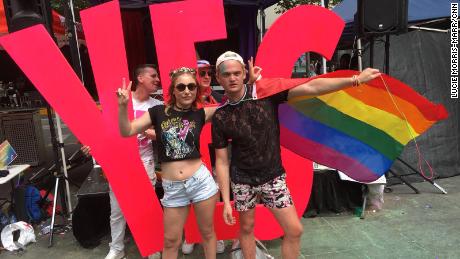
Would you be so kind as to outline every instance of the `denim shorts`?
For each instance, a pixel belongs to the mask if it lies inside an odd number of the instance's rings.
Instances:
[[[190,204],[199,202],[210,198],[215,195],[218,191],[218,187],[212,176],[208,170],[205,165],[201,165],[199,169],[189,178],[185,180],[176,181],[172,181],[165,179],[162,180],[162,184],[164,191],[164,196],[161,202],[164,207],[181,207],[186,206]]]

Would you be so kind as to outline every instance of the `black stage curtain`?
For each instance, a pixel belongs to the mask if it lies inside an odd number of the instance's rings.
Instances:
[[[413,31],[402,35],[391,35],[390,40],[390,56],[389,65],[390,75],[405,83],[434,103],[443,104],[449,113],[449,118],[436,124],[421,136],[417,140],[420,151],[436,172],[436,178],[444,178],[460,174],[460,128],[459,123],[460,115],[458,99],[450,99],[450,38],[449,33],[425,31]],[[414,167],[418,168],[418,156],[415,144],[412,140],[405,148],[400,157]],[[375,41],[374,62],[374,67],[383,70],[384,62],[384,44],[381,40],[385,38],[381,38]],[[399,174],[406,174],[412,171],[397,161],[391,169]],[[369,49],[365,49],[363,60],[364,68],[369,66]],[[416,175],[406,178],[410,181],[422,181],[421,176]],[[426,174],[431,173],[425,164],[424,169]]]
[[[341,181],[336,170],[321,170],[323,171],[314,172],[313,184],[309,203],[303,217],[314,217],[321,213],[338,213],[353,209],[357,207],[361,207],[363,199],[362,196],[362,184],[349,181]]]

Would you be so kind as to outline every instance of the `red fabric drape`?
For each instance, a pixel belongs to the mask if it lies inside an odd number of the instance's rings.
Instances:
[[[3,1],[0,1],[0,34],[7,33],[8,33],[7,23],[6,20],[5,13],[3,5]]]
[[[130,72],[130,76],[132,77],[134,70],[138,65],[146,63],[146,53],[145,49],[150,46],[145,46],[145,32],[143,23],[144,15],[143,11],[140,8],[135,10],[121,10],[121,15],[122,19],[123,29],[128,66]]]

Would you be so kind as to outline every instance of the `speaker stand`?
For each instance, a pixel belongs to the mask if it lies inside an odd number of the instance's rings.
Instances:
[[[386,35],[385,36],[385,56],[384,73],[388,75],[390,75],[389,66],[390,54],[389,56],[390,48],[390,35],[388,34]]]
[[[420,193],[417,188],[416,188],[407,181],[402,178],[411,175],[418,175],[422,177],[425,180],[434,186],[444,194],[447,194],[447,191],[438,184],[431,179],[428,178],[416,169],[403,160],[399,158],[396,159],[399,161],[412,171],[412,173],[401,175],[396,174],[394,171],[390,170],[388,172],[399,179],[413,190],[416,194]]]
[[[372,35],[369,40],[370,41],[369,56],[369,65],[372,69],[374,66],[374,38]]]

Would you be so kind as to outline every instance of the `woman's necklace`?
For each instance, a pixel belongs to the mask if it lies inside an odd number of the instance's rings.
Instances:
[[[176,105],[178,104],[174,104],[174,107],[178,110],[183,112],[191,110],[191,107],[187,108],[182,108],[178,106]]]

